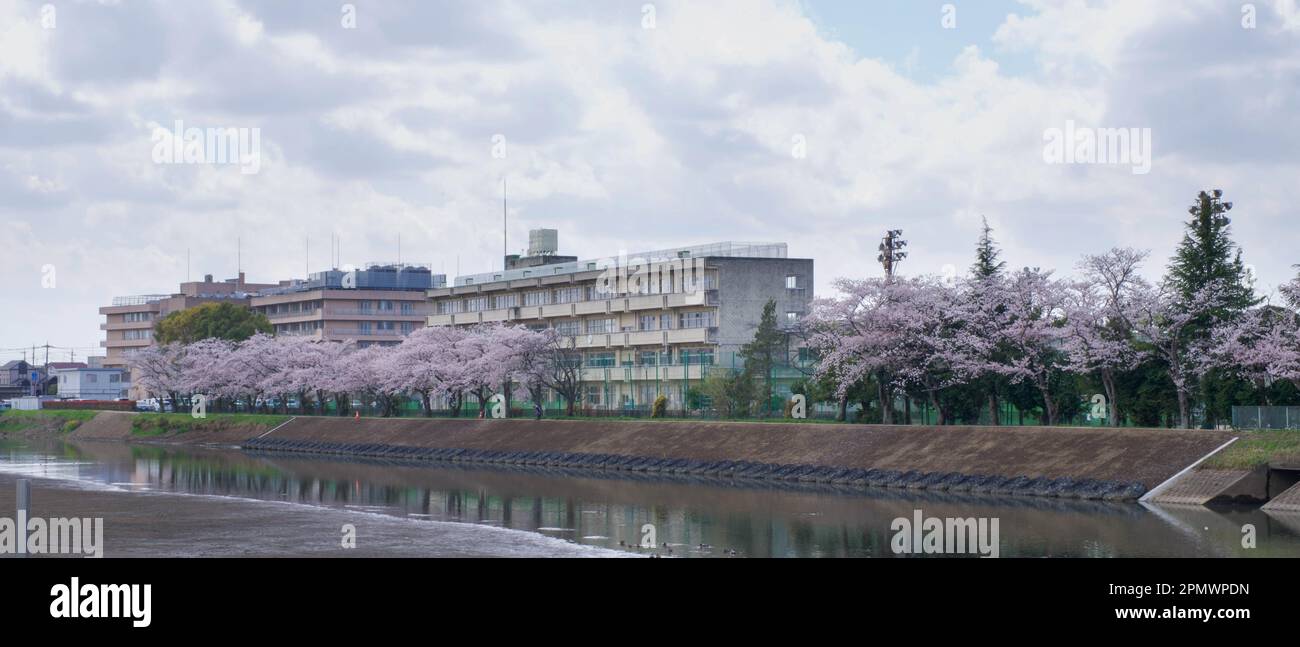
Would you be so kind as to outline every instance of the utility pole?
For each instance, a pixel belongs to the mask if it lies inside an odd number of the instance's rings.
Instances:
[[[883,266],[887,281],[892,282],[897,264],[907,257],[907,252],[901,250],[907,246],[907,241],[901,239],[902,229],[894,229],[887,232],[878,248],[880,252],[877,259]]]

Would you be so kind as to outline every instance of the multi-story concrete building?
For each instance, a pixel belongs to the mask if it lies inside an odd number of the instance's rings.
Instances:
[[[721,243],[623,255],[617,258],[567,262],[457,277],[453,286],[432,289],[427,293],[434,309],[427,319],[430,326],[512,322],[536,329],[551,328],[571,339],[583,362],[583,407],[605,409],[648,406],[660,394],[667,396],[671,408],[683,408],[691,385],[701,382],[711,370],[740,368],[743,364],[735,354],[752,339],[766,302],[774,300],[780,325],[791,326],[808,312],[814,279],[812,259],[788,259],[785,243]]]
[[[122,368],[126,366],[125,354],[133,350],[150,346],[153,342],[153,327],[155,322],[168,314],[210,302],[231,302],[247,306],[252,292],[277,286],[274,284],[262,284],[246,283],[244,273],[240,272],[237,277],[218,282],[209,274],[201,281],[181,283],[177,293],[114,297],[112,305],[99,308],[99,313],[107,319],[100,326],[107,336],[100,344],[107,350],[102,366],[110,368]]]
[[[402,337],[424,326],[431,311],[426,295],[428,289],[446,286],[445,275],[431,273],[427,265],[389,264],[369,264],[365,270],[349,271],[335,269],[311,274],[306,281],[297,280],[263,290],[251,299],[250,306],[270,319],[277,335],[307,335],[331,341],[356,340],[361,347],[373,344],[388,345],[399,343]]]

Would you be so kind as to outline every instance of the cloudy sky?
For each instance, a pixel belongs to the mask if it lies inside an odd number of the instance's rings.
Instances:
[[[1125,244],[1153,250],[1148,274],[1157,278],[1178,239],[1196,191],[1219,186],[1234,203],[1234,233],[1264,292],[1293,275],[1300,253],[1300,17],[1296,0],[1151,2],[1020,1],[770,0],[527,2],[351,1],[97,2],[0,0],[0,217],[3,221],[1,349],[47,343],[93,351],[101,338],[97,308],[118,295],[170,292],[190,274],[234,275],[239,241],[250,282],[296,277],[328,266],[331,236],[340,236],[342,263],[396,260],[420,262],[448,274],[489,271],[501,263],[500,178],[509,178],[511,252],[522,249],[529,227],[557,227],[563,252],[585,257],[722,240],[786,241],[792,256],[816,258],[819,294],[834,277],[879,274],[875,248],[884,229],[902,228],[910,244],[905,272],[942,274],[967,269],[982,215],[990,220],[1012,266],[1052,267],[1068,274],[1079,255]],[[1132,164],[1048,163],[1044,134],[1069,122],[1080,128],[1148,128],[1152,147],[1149,173],[1134,173]],[[245,164],[158,162],[155,131],[184,127],[258,129],[257,173]]]

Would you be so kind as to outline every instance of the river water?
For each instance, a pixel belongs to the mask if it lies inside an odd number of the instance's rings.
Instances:
[[[452,555],[595,556],[632,554],[686,557],[892,557],[891,541],[895,519],[922,517],[997,519],[999,556],[1122,556],[1300,556],[1300,516],[1267,514],[1254,508],[1159,507],[1136,504],[886,490],[864,492],[825,486],[791,487],[702,479],[629,478],[622,474],[547,471],[535,468],[486,468],[247,453],[237,449],[103,443],[21,442],[0,443],[0,475],[37,477],[44,488],[100,488],[119,493],[128,508],[165,499],[167,510],[200,512],[214,500],[286,511],[316,519],[383,519],[383,543],[370,555]],[[126,546],[126,554],[240,554],[221,544],[220,534],[204,530],[202,538],[182,518],[166,513],[150,529],[150,536],[170,539],[152,546]],[[291,547],[300,522],[286,512],[270,521]],[[1253,525],[1254,548],[1242,546]],[[158,548],[197,545],[191,552]],[[223,513],[248,516],[262,508]]]

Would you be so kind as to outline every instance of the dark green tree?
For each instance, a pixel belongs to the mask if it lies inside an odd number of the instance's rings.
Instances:
[[[765,417],[770,416],[774,387],[774,371],[778,364],[778,360],[783,360],[787,343],[786,334],[778,327],[776,313],[776,302],[770,298],[764,306],[752,341],[742,346],[739,352],[745,363],[745,370],[751,374],[757,383],[758,393],[763,402],[759,415]]]
[[[1006,262],[999,259],[1001,252],[991,234],[993,230],[989,225],[986,217],[982,217],[982,229],[976,248],[976,259],[971,268],[971,272],[976,281],[973,289],[979,293],[974,298],[982,298],[984,290],[993,289],[993,284],[1002,278]],[[991,371],[970,384],[959,387],[958,391],[974,391],[984,394],[990,424],[999,425],[1000,397],[1006,391],[1007,383],[1006,378]],[[965,402],[978,394],[962,393],[957,395],[959,401]],[[994,360],[1005,357],[1006,351],[995,350]],[[986,331],[993,335],[997,331]]]
[[[987,279],[994,278],[1000,275],[1005,267],[1006,263],[1000,260],[1000,251],[991,235],[992,229],[989,225],[986,217],[982,217],[982,227],[981,234],[977,243],[976,260],[971,269],[973,276],[978,279]]]
[[[171,313],[156,322],[154,328],[155,341],[160,344],[176,342],[187,344],[205,339],[214,338],[232,341],[243,341],[258,333],[273,334],[273,328],[266,316],[241,306],[226,302],[217,303],[209,302],[195,307]]]
[[[1194,204],[1187,209],[1192,218],[1185,224],[1186,232],[1169,265],[1166,281],[1188,300],[1198,291],[1212,283],[1220,283],[1224,291],[1222,305],[1209,313],[1188,330],[1192,339],[1204,339],[1215,322],[1230,321],[1242,312],[1260,302],[1255,296],[1251,282],[1242,260],[1242,251],[1231,239],[1231,220],[1228,215],[1233,203],[1222,200],[1223,192],[1218,189],[1199,192]],[[1207,409],[1203,426],[1213,426],[1218,419],[1227,416],[1236,394],[1248,388],[1238,378],[1223,370],[1216,369],[1208,372],[1201,381],[1201,400]]]
[[[1254,295],[1252,285],[1242,260],[1242,251],[1231,239],[1231,219],[1226,215],[1232,208],[1232,202],[1222,201],[1222,190],[1216,189],[1209,192],[1201,191],[1188,211],[1192,218],[1186,224],[1186,232],[1169,265],[1166,280],[1186,299],[1213,282],[1221,282],[1227,292],[1223,308],[1211,316],[1221,319],[1226,319],[1260,302]]]

